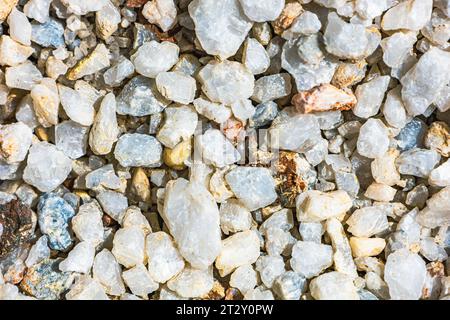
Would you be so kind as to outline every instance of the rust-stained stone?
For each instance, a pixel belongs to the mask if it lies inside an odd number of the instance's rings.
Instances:
[[[280,15],[275,21],[271,23],[273,27],[274,32],[279,35],[283,33],[283,31],[289,28],[295,19],[296,18],[304,11],[300,3],[296,2],[291,2],[286,4]]]
[[[349,89],[340,89],[328,84],[323,84],[309,90],[300,92],[293,96],[292,103],[300,113],[320,112],[338,110],[348,110],[352,108],[356,105],[357,100],[354,94]]]
[[[298,157],[298,154],[294,152],[290,152],[282,151],[276,164],[276,179],[278,183],[277,188],[283,206],[291,207],[294,206],[297,195],[306,189],[306,184],[298,174],[297,169],[296,157]]]
[[[215,281],[212,288],[209,293],[202,297],[202,299],[207,300],[220,300],[224,299],[225,295],[226,295],[224,287],[217,281]]]
[[[137,8],[142,6],[150,0],[127,0],[126,5],[128,7],[133,8]]]
[[[17,248],[29,242],[33,235],[36,223],[36,217],[33,211],[27,206],[16,200],[12,200],[11,202],[0,206],[0,259],[16,249]]]
[[[450,127],[444,122],[437,121],[437,122],[432,123],[425,137],[425,146],[436,151],[445,157],[450,157]]]
[[[73,280],[73,276],[68,272],[60,272],[58,266],[61,259],[46,259],[41,262],[29,268],[20,285],[20,288],[26,293],[39,299],[48,300],[53,300],[60,299],[63,292],[69,288]]]

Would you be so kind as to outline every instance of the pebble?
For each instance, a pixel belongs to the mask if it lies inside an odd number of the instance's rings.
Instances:
[[[272,123],[269,129],[271,148],[301,152],[305,152],[312,148],[321,138],[320,131],[320,127],[317,119],[314,115],[304,114],[299,114],[292,108],[286,108],[281,111]]]
[[[381,120],[377,119],[370,118],[362,125],[360,131],[357,142],[357,149],[360,154],[366,157],[371,158],[377,158],[382,156],[388,151],[389,145],[389,133],[387,128]]]
[[[89,131],[88,127],[83,126],[73,121],[69,120],[61,123],[55,126],[55,146],[71,159],[76,159],[81,157],[86,154],[86,150],[87,148]]]
[[[254,89],[251,98],[258,103],[262,103],[271,101],[285,97],[290,95],[292,88],[290,75],[286,73],[282,73],[263,77],[259,78],[255,83]]]
[[[102,7],[100,10],[96,11],[95,18],[96,29],[100,37],[104,39],[108,39],[113,33],[117,31],[119,23],[121,22],[121,16],[120,12],[113,3],[112,1],[108,0]]]
[[[83,275],[78,277],[75,281],[75,283],[70,287],[70,291],[66,293],[65,298],[68,300],[109,300],[108,296],[106,295],[105,291],[99,282],[87,275]]]
[[[139,47],[135,54],[131,55],[131,61],[134,65],[136,72],[148,78],[155,78],[160,73],[170,70],[178,60],[179,54],[179,48],[176,44],[166,41],[159,43],[155,41],[146,42]]]
[[[50,257],[50,249],[48,246],[48,240],[47,236],[43,235],[37,240],[31,248],[25,261],[25,265],[29,268],[33,266]]]
[[[372,54],[379,44],[382,36],[376,28],[366,28],[361,24],[357,24],[347,23],[335,13],[330,13],[328,16],[328,23],[324,33],[324,40],[327,51],[336,56],[343,59],[359,59],[364,58]]]
[[[331,240],[332,246],[334,250],[333,259],[336,272],[337,271],[348,276],[352,279],[356,279],[358,275],[356,270],[356,266],[352,258],[352,253],[350,245],[345,232],[341,223],[335,217],[326,221],[326,230]]]
[[[222,231],[226,236],[230,233],[235,233],[241,231],[245,231],[250,229],[253,221],[251,213],[242,203],[235,199],[229,199],[220,205],[220,226]]]
[[[450,161],[446,159],[446,161],[431,171],[429,177],[429,183],[434,186],[443,187],[450,186]]]
[[[239,152],[235,149],[231,142],[217,129],[208,129],[204,134],[196,137],[195,142],[197,148],[199,148],[200,155],[204,163],[213,165],[217,167],[223,167],[234,163],[240,160],[240,156]]]
[[[49,18],[49,13],[50,5],[52,1],[50,0],[30,0],[25,4],[23,9],[28,18],[33,19],[41,23],[45,23]],[[7,1],[11,3],[16,1]]]
[[[379,206],[370,206],[361,208],[354,211],[351,216],[347,219],[346,224],[349,226],[347,230],[355,236],[358,237],[370,237],[377,234],[382,232],[389,228],[386,212]]]
[[[52,191],[58,187],[68,176],[72,169],[72,162],[63,152],[58,150],[56,146],[47,142],[38,142],[31,146],[27,160],[27,164],[24,170],[23,175],[24,181],[43,192],[47,192]]]
[[[28,60],[23,63],[19,65],[12,67],[7,67],[5,73],[5,82],[8,87],[12,88],[16,88],[26,90],[31,90],[35,84],[39,83],[42,79],[42,75],[40,71],[35,67],[31,61]]]
[[[358,102],[352,112],[357,116],[363,118],[369,118],[377,114],[379,110],[381,105],[390,80],[390,76],[381,76],[373,79],[368,82],[358,86],[355,91],[355,94]]]
[[[402,85],[402,99],[407,110],[412,116],[423,114],[429,106],[432,103],[436,100],[444,87],[450,80],[450,75],[443,71],[450,66],[450,53],[445,52],[437,48],[432,48],[424,54],[414,66],[402,77],[400,81]],[[429,74],[433,74],[433,77],[429,77]],[[423,2],[429,2],[427,0]]]
[[[165,32],[171,29],[177,21],[177,8],[173,0],[154,0],[148,2],[143,6],[142,13],[145,18],[152,24],[156,24]]]
[[[189,104],[194,100],[196,91],[196,83],[195,79],[190,76],[180,72],[160,72],[156,77],[156,85],[160,93],[167,99],[182,104]]]
[[[113,145],[117,140],[119,133],[119,129],[117,121],[116,108],[116,101],[113,93],[109,93],[103,98],[98,111],[95,116],[93,124],[89,134],[89,145],[94,153],[99,155],[108,154],[111,150]]]
[[[202,85],[201,89],[212,102],[218,102],[226,105],[230,105],[235,102],[246,99],[252,96],[255,84],[254,77],[250,70],[249,70],[242,64],[238,62],[226,60],[222,62],[213,61],[209,63],[201,69],[198,75],[199,80]]]
[[[15,251],[21,247],[27,245],[32,239],[36,223],[36,216],[30,208],[13,199],[7,203],[0,204],[0,235],[2,240],[0,244],[0,259]]]
[[[21,122],[12,123],[0,126],[0,159],[5,162],[11,164],[20,162],[24,160],[27,154],[32,142],[32,131],[28,126]]]
[[[293,96],[292,102],[299,112],[303,113],[320,112],[335,110],[348,110],[354,107],[357,101],[353,93],[348,91],[337,88],[329,84],[324,84],[309,90],[300,92]]]
[[[93,124],[95,111],[92,105],[77,91],[65,86],[59,85],[58,88],[60,100],[62,106],[65,112],[70,119],[84,126],[89,126]]]
[[[114,152],[114,156],[121,165],[125,167],[150,167],[159,166],[162,154],[162,147],[158,140],[152,136],[143,134],[133,133],[135,134],[125,134],[121,136],[117,142]]]
[[[74,209],[62,198],[53,193],[46,193],[40,197],[38,205],[38,221],[40,229],[43,234],[47,235],[49,247],[54,250],[65,251],[73,243],[69,231],[69,222],[75,214]]]
[[[185,263],[176,246],[171,236],[165,232],[159,231],[148,235],[146,239],[146,253],[148,257],[148,271],[152,279],[160,283],[165,283],[183,270]]]
[[[445,122],[437,121],[432,123],[427,132],[424,141],[424,145],[428,148],[434,150],[444,157],[450,157],[450,127]]]
[[[296,242],[292,249],[292,257],[290,261],[290,265],[295,272],[307,279],[313,278],[319,275],[333,264],[333,251],[332,246],[305,240]]]
[[[376,256],[380,254],[384,249],[386,245],[386,241],[381,238],[375,238],[355,237],[351,237],[349,241],[351,248],[353,256],[357,258],[362,257],[367,257]]]
[[[145,298],[151,293],[158,289],[159,287],[158,283],[154,281],[151,277],[149,273],[143,264],[138,264],[132,268],[127,270],[122,273],[122,277],[125,283],[128,287],[132,293],[143,298]]]
[[[265,168],[241,167],[237,167],[225,175],[226,181],[237,198],[251,211],[264,207],[274,202],[277,197],[275,190],[275,182],[269,170]]]
[[[218,6],[215,0],[193,0],[188,7],[189,14],[193,21],[195,26],[195,33],[203,49],[210,55],[219,56],[222,61],[234,55],[244,41],[252,26],[252,22],[243,14],[239,0],[223,0]],[[214,30],[210,27],[214,23]],[[222,40],[227,38],[227,42]],[[233,28],[229,28],[232,24]]]
[[[106,84],[112,87],[116,87],[120,85],[125,79],[133,75],[135,69],[133,63],[127,59],[122,56],[117,63],[108,69],[103,75],[104,80]]]
[[[182,178],[169,182],[166,186],[163,214],[163,218],[167,225],[178,247],[181,254],[193,267],[204,270],[210,266],[219,254],[221,249],[219,219],[220,221],[219,211],[212,195],[201,185],[194,182],[190,182]]]
[[[95,73],[110,66],[110,53],[104,44],[98,44],[94,50],[87,56],[79,61],[73,68],[69,70],[66,76],[68,80],[76,80],[81,78],[87,75],[90,75]]]
[[[352,206],[352,200],[346,191],[341,190],[328,192],[323,192],[316,190],[309,190],[297,196],[296,202],[297,214],[297,219],[302,222],[318,222],[345,214]]]
[[[285,264],[281,256],[261,255],[256,262],[256,269],[259,273],[262,282],[267,288],[271,288],[273,285],[275,280],[286,271],[285,268]]]
[[[89,242],[80,242],[70,251],[66,259],[60,262],[59,266],[59,270],[63,272],[75,272],[84,274],[88,274],[92,266],[94,261],[95,251],[95,247]]]
[[[49,18],[46,22],[42,23],[31,23],[31,41],[32,41],[44,47],[52,47],[57,48],[64,45],[64,28],[62,23],[54,19]]]
[[[128,206],[128,199],[124,195],[119,192],[108,190],[104,190],[99,193],[96,198],[105,212],[107,214],[113,219],[120,223],[122,220],[126,210]]]
[[[425,263],[419,255],[411,252],[407,249],[399,249],[388,256],[385,267],[384,278],[389,288],[389,292],[391,299],[398,300],[418,300],[421,296],[423,287],[425,283],[426,273],[426,268]]]
[[[270,65],[270,58],[266,50],[263,45],[256,40],[252,38],[248,38],[245,43],[244,48],[242,59],[242,63],[255,75],[260,74],[266,71]]]
[[[321,275],[311,281],[310,286],[311,294],[315,299],[320,300],[359,300],[359,296],[351,278],[344,274],[336,271],[332,271]]]
[[[239,289],[240,292],[244,294],[252,290],[256,287],[258,281],[257,274],[252,265],[243,265],[235,269],[235,271],[231,274],[230,281],[230,285],[235,288]]]
[[[276,279],[273,288],[274,291],[277,296],[284,300],[299,300],[301,296],[304,292],[306,287],[306,280],[302,277],[296,273],[292,271],[288,271]]]
[[[81,205],[78,210],[77,214],[73,217],[71,221],[72,229],[78,239],[82,241],[93,243],[95,245],[102,243],[104,238],[104,233],[102,219],[103,214],[100,207],[97,203],[93,201]]]
[[[28,269],[20,285],[23,292],[28,294],[41,300],[56,300],[60,299],[62,294],[68,289],[73,281],[73,276],[68,272],[62,272],[58,271],[58,266],[59,260],[53,259],[44,259],[44,260]]]
[[[395,162],[398,170],[402,174],[406,174],[424,178],[428,177],[431,172],[434,168],[440,161],[440,155],[436,151],[424,149],[414,148],[401,153]]]
[[[169,107],[164,110],[165,120],[163,124],[160,128],[156,136],[157,139],[165,146],[169,148],[173,148],[180,142],[184,140],[188,140],[194,133],[197,126],[198,116],[191,106],[181,106],[179,107]]]
[[[232,115],[231,109],[223,104],[219,103],[212,102],[202,97],[200,97],[192,101],[196,111],[208,119],[217,123],[221,124],[227,121]],[[231,105],[231,107],[235,106],[236,109],[238,104],[239,106],[243,104],[247,105],[248,104],[242,101],[250,101],[248,100],[242,100],[236,102]]]
[[[95,255],[92,271],[93,279],[101,285],[107,294],[114,296],[119,296],[126,292],[125,286],[121,276],[121,268],[113,254],[107,249],[104,249]]]
[[[13,66],[17,66],[27,61],[27,59],[34,53],[34,49],[29,46],[23,45],[15,41],[10,37],[6,35],[2,35],[0,38],[0,65]]]
[[[313,64],[305,62],[304,57],[310,57],[312,56],[310,52],[305,52],[306,54],[299,55],[298,45],[302,43],[302,38],[299,39],[286,42],[283,46],[281,57],[281,64],[282,68],[289,72],[294,79],[297,86],[297,89],[302,91],[311,89],[314,87],[324,83],[329,83],[332,79],[337,66],[337,62],[336,59],[328,56]],[[314,52],[314,56],[320,56],[324,55],[323,51],[318,47],[318,38],[315,47],[309,49]]]
[[[432,0],[408,0],[398,4],[387,11],[383,17],[381,24],[382,30],[391,30],[404,29],[416,31],[421,29],[431,17],[433,2]]]
[[[223,240],[222,241],[222,248],[220,253],[216,259],[215,265],[222,277],[225,276],[233,272],[237,267],[244,265],[253,264],[260,257],[260,241],[258,236],[255,231],[247,230],[248,231],[239,232]]]

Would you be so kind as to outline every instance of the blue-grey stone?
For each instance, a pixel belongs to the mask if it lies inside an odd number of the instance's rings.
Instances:
[[[50,18],[48,21],[42,24],[35,22],[32,23],[32,29],[31,40],[36,43],[43,47],[49,47],[51,46],[56,48],[60,46],[64,45],[64,29],[63,24],[56,20]]]
[[[68,229],[70,219],[76,214],[72,206],[66,201],[64,199],[53,193],[45,193],[40,197],[38,205],[38,221],[41,232],[48,236],[49,246],[52,249],[62,251],[67,249],[72,243],[72,241]]]
[[[59,263],[61,259],[46,259],[28,269],[27,272],[20,285],[22,291],[41,300],[57,300],[61,298],[62,293],[66,291],[70,287],[73,277],[70,272],[61,272],[58,267]]]
[[[405,151],[414,148],[423,148],[423,143],[424,137],[427,131],[427,125],[423,121],[418,118],[414,118],[405,126],[395,138],[398,142],[398,146],[401,151]]]
[[[138,47],[142,46],[143,43],[152,41],[153,40],[159,41],[155,33],[145,27],[145,25],[137,23],[134,23],[134,30],[133,28],[134,36],[133,49],[137,49]]]
[[[249,126],[252,127],[261,127],[267,125],[269,125],[277,116],[279,111],[276,103],[272,101],[267,101],[269,102],[262,103],[257,105],[256,108],[255,112],[251,119],[249,121]]]
[[[143,76],[136,76],[129,81],[124,87],[117,98],[117,113],[122,115],[143,116],[149,115],[161,112],[170,102],[163,97],[156,88],[156,84],[154,79],[147,78]]]

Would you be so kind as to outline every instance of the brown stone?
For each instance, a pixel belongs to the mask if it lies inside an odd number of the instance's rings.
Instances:
[[[440,154],[445,157],[450,157],[450,127],[444,122],[438,121],[433,123],[432,123],[425,137],[425,145],[426,147],[434,150]]]
[[[285,30],[289,28],[293,22],[295,18],[297,18],[304,11],[300,3],[296,2],[292,2],[286,4],[279,17],[274,21],[272,23],[273,28],[275,33],[279,35]]]
[[[33,211],[27,206],[16,200],[13,200],[8,203],[0,206],[0,223],[1,227],[0,232],[0,258],[1,258],[23,245],[26,245],[32,238],[36,224],[36,217]]]
[[[328,84],[324,84],[306,91],[300,92],[293,96],[292,103],[300,113],[320,112],[338,110],[348,110],[352,108],[356,105],[357,100],[354,94],[349,89],[340,89]]]

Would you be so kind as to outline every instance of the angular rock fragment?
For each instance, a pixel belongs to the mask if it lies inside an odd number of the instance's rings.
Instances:
[[[275,190],[275,182],[269,170],[265,168],[241,167],[237,167],[224,176],[231,189],[238,199],[251,211],[264,207],[274,202],[277,197]]]
[[[219,255],[216,259],[215,264],[221,275],[221,276],[225,276],[231,273],[235,269],[240,266],[254,263],[260,255],[260,241],[255,231],[248,230],[248,231],[239,232],[229,237],[222,241],[222,249]]]
[[[406,249],[399,249],[388,256],[385,267],[384,278],[389,287],[389,292],[391,299],[398,300],[417,300],[421,297],[426,275],[426,268],[425,263],[421,257],[417,254],[413,253]]]
[[[292,247],[292,257],[290,261],[290,264],[293,270],[307,279],[317,276],[333,264],[333,251],[331,246],[323,244],[307,241],[299,241]]]
[[[27,160],[27,165],[24,170],[23,177],[24,181],[40,190],[40,191],[45,192],[53,191],[57,187],[67,178],[72,169],[72,161],[62,152],[57,149],[56,146],[46,142],[39,142],[31,146]]]
[[[151,42],[146,42],[131,56],[131,60],[135,67],[136,72],[148,78],[155,78],[159,73],[167,71],[178,61],[179,52],[179,48],[176,44],[166,41],[159,43],[155,41],[149,41]]]
[[[419,58],[419,61],[401,78],[402,90],[402,99],[409,114],[413,116],[423,114],[432,102],[437,100],[441,91],[450,81],[450,74],[446,72],[450,67],[450,53],[445,52],[437,48],[432,48]]]
[[[0,204],[0,236],[1,240],[0,245],[0,259],[22,246],[28,244],[33,235],[36,224],[36,217],[34,213],[30,208],[16,200],[13,200],[5,204]]]
[[[215,202],[211,194],[202,185],[180,178],[167,184],[165,193],[163,217],[178,247],[181,254],[192,266],[203,270],[209,267],[219,254],[221,246],[220,239],[219,211]]]
[[[189,4],[188,9],[190,15],[195,25],[195,33],[203,49],[209,54],[218,56],[223,60],[235,54],[241,45],[252,26],[252,22],[243,14],[240,4],[238,0],[225,0],[220,2],[220,4],[213,0],[194,0]],[[209,27],[214,24],[214,28]],[[222,39],[228,39],[225,41]]]
[[[95,73],[101,70],[110,66],[110,53],[104,44],[98,44],[96,48],[86,57],[79,61],[73,68],[69,70],[66,76],[69,80],[76,80],[88,75]]]
[[[24,160],[27,154],[31,144],[32,140],[32,131],[28,126],[21,122],[16,122],[18,123],[13,123],[4,125],[0,125],[0,160],[10,164],[20,162]]]
[[[169,103],[159,92],[157,88],[155,80],[140,76],[136,76],[129,81],[123,88],[119,95],[117,97],[117,113],[126,115],[139,116],[145,116],[161,112]]]
[[[101,155],[106,154],[110,152],[114,143],[117,139],[119,134],[119,130],[117,122],[116,109],[116,101],[113,93],[108,93],[103,99],[99,109],[94,119],[94,122],[89,134],[89,144],[93,153]]]
[[[383,17],[381,23],[381,27],[385,30],[407,29],[410,30],[417,31],[421,29],[431,17],[433,2],[432,0],[408,0],[398,4],[387,11]]]
[[[177,8],[173,0],[154,0],[146,3],[143,8],[142,11],[143,16],[152,24],[156,24],[165,32],[169,30],[173,27],[177,20]]]
[[[114,152],[114,156],[123,167],[152,167],[157,166],[161,163],[162,147],[158,140],[152,136],[135,133],[133,134],[125,134],[120,137],[116,145]]]
[[[198,75],[200,83],[202,83],[202,90],[211,101],[230,105],[237,101],[246,99],[252,96],[255,84],[253,74],[243,65],[237,62],[224,60],[226,61],[221,62],[213,61],[209,63],[201,69]]]
[[[311,293],[314,298],[318,300],[359,300],[359,296],[351,278],[345,274],[335,271],[333,272],[329,272],[319,276],[311,281],[310,286]]]
[[[355,106],[357,100],[351,91],[341,90],[329,84],[324,84],[307,91],[300,92],[293,96],[292,102],[299,112],[303,113],[320,112],[334,110],[348,110]]]
[[[297,220],[304,222],[319,222],[333,217],[337,217],[347,212],[352,206],[352,201],[347,192],[340,190],[325,193],[317,190],[308,190],[298,196],[296,201],[297,211]]]
[[[179,72],[160,72],[156,77],[156,85],[159,91],[163,96],[169,100],[183,104],[189,104],[194,100],[196,91],[196,84],[195,79],[183,73]]]
[[[146,252],[148,259],[148,270],[151,278],[160,283],[164,283],[172,278],[182,271],[185,265],[184,261],[177,248],[171,236],[164,232],[160,231],[148,235],[146,239]]]

